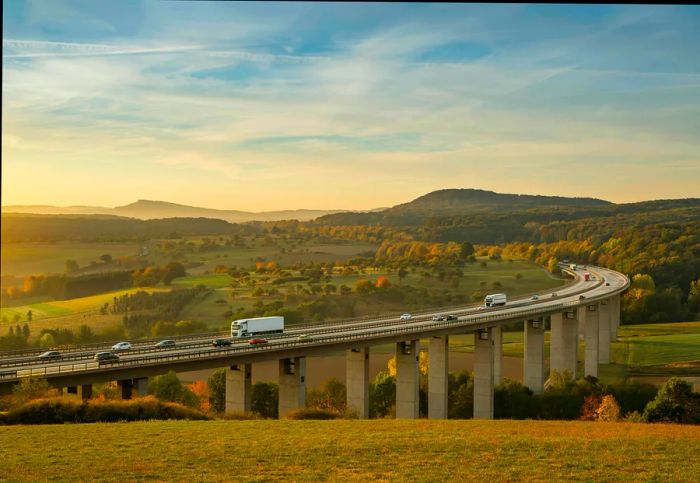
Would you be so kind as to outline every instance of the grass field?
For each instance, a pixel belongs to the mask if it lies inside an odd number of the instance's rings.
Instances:
[[[620,364],[637,365],[656,365],[676,362],[700,360],[700,321],[695,322],[688,322],[621,326],[618,335],[619,341],[612,344],[612,351],[613,361]]]
[[[137,255],[139,251],[139,243],[108,243],[104,242],[94,243],[60,242],[54,243],[3,243],[0,248],[1,256],[1,273],[5,275],[9,274],[18,277],[23,277],[31,274],[50,273],[63,273],[65,269],[65,262],[69,259],[76,260],[81,267],[87,265],[92,261],[99,261],[99,257],[104,254],[110,254],[114,258],[130,255]]]
[[[573,481],[698,481],[700,477],[700,430],[693,426],[549,421],[455,421],[399,420],[269,421],[150,422],[82,424],[47,426],[0,427],[0,455],[5,481],[88,480],[130,481],[135,480],[180,481],[320,481]]]
[[[74,330],[79,326],[83,324],[87,325],[93,329],[99,331],[119,324],[122,318],[121,314],[114,315],[109,313],[105,315],[99,314],[99,308],[105,303],[112,304],[114,297],[142,290],[149,292],[167,290],[163,288],[133,288],[92,296],[60,301],[43,302],[6,308],[0,308],[0,320],[6,318],[8,322],[0,322],[0,335],[4,335],[10,325],[14,326],[13,318],[17,313],[21,318],[21,324],[27,323],[27,311],[32,310],[32,322],[28,322],[31,332],[30,340],[34,340],[42,329],[53,329],[62,328]]]

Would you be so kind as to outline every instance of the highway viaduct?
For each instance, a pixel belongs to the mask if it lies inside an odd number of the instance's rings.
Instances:
[[[579,333],[583,338],[585,349],[583,374],[597,377],[599,364],[609,363],[611,341],[616,340],[620,317],[620,294],[630,286],[626,275],[599,267],[586,267],[594,279],[586,282],[581,275],[584,269],[568,270],[574,277],[574,282],[553,292],[539,294],[539,299],[523,298],[510,301],[505,306],[486,310],[473,307],[430,312],[403,322],[396,317],[381,317],[371,320],[318,324],[299,328],[291,327],[278,337],[271,338],[268,344],[253,347],[245,341],[221,348],[210,347],[211,338],[191,341],[168,350],[139,352],[109,364],[82,361],[76,352],[75,359],[52,363],[39,363],[34,359],[8,361],[0,358],[0,392],[8,392],[22,377],[37,376],[46,378],[51,385],[86,398],[92,397],[92,384],[117,380],[122,398],[147,394],[148,378],[172,370],[177,372],[226,367],[226,412],[246,412],[251,410],[252,365],[263,361],[278,360],[279,415],[283,416],[295,409],[305,406],[306,384],[306,357],[333,354],[344,351],[346,355],[347,406],[363,418],[369,417],[369,347],[381,344],[394,343],[396,360],[396,418],[415,418],[419,417],[419,356],[421,340],[428,340],[429,367],[428,374],[428,418],[446,419],[448,407],[448,361],[450,336],[468,333],[474,334],[474,418],[493,419],[494,388],[502,381],[502,326],[524,321],[524,351],[523,384],[536,393],[543,392],[546,379],[544,341],[546,322],[550,324],[550,369],[577,375]],[[450,313],[458,316],[457,320],[433,320],[434,314]],[[296,334],[312,334],[312,342],[298,341]]]

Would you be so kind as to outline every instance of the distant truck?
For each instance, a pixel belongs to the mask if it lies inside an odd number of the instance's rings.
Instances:
[[[505,305],[507,300],[506,294],[498,293],[500,294],[490,294],[485,297],[484,302],[486,307],[490,307],[501,306]]]
[[[577,270],[577,265],[575,264],[570,264],[569,266],[571,270]]]
[[[590,272],[585,272],[584,275],[584,279],[585,281],[589,281],[591,280],[591,276]]]
[[[284,327],[284,316],[272,316],[270,317],[262,317],[236,320],[231,323],[231,337],[241,338],[265,334],[283,333]]]

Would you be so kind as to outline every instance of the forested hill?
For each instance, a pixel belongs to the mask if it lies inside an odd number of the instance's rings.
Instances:
[[[111,241],[174,237],[193,235],[244,234],[256,229],[254,226],[232,224],[222,220],[202,218],[171,218],[152,220],[147,220],[101,215],[43,215],[21,214],[2,214],[1,234],[3,243],[10,242],[76,240],[107,240]]]
[[[608,201],[592,198],[573,198],[554,196],[506,194],[474,189],[443,189],[421,196],[410,202],[394,206],[383,211],[370,213],[340,213],[327,215],[317,219],[318,223],[334,225],[360,224],[413,225],[420,224],[429,218],[439,216],[449,216],[479,213],[522,211],[527,209],[548,208],[615,206]]]

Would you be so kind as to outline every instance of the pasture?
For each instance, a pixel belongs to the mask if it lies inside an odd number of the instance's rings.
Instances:
[[[0,454],[5,481],[69,480],[78,481],[97,479],[109,481],[141,480],[176,481],[317,481],[322,480],[345,481],[579,481],[697,481],[700,477],[700,432],[697,427],[660,424],[609,423],[570,421],[451,420],[351,420],[317,421],[265,420],[253,421],[165,421],[0,427]]]

